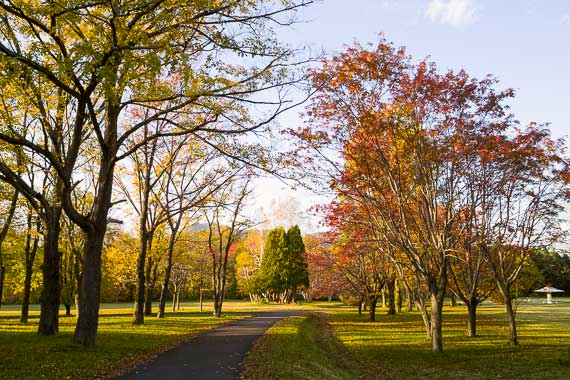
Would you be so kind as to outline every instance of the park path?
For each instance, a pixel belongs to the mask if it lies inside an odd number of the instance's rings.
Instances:
[[[153,360],[138,367],[126,374],[115,378],[114,380],[234,380],[239,379],[239,374],[242,369],[242,363],[245,355],[250,349],[254,341],[276,322],[289,316],[298,315],[299,311],[281,311],[277,312],[256,312],[254,317],[237,321],[230,324],[199,335],[187,342],[173,349],[163,353]]]

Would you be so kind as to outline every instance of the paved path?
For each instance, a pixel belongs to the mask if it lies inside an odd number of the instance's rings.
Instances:
[[[238,379],[244,357],[251,347],[255,339],[260,336],[277,321],[286,317],[299,314],[299,312],[288,311],[284,312],[274,312],[256,313],[254,317],[234,322],[226,326],[201,334],[178,347],[161,354],[153,360],[137,368],[125,375],[115,378],[115,380],[234,380]]]

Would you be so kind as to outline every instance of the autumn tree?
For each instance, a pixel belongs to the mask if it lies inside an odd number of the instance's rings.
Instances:
[[[481,168],[488,173],[481,183],[484,193],[478,211],[479,243],[503,300],[509,321],[510,333],[510,344],[518,345],[518,337],[512,289],[520,274],[528,263],[529,257],[534,251],[548,246],[560,238],[561,212],[569,196],[568,180],[570,179],[568,161],[563,155],[565,141],[551,139],[549,129],[532,122],[525,130],[516,129],[512,135],[505,134],[488,141],[480,150]]]
[[[165,308],[172,267],[174,263],[174,251],[184,229],[188,228],[198,220],[199,214],[205,206],[207,199],[223,187],[227,181],[231,181],[234,172],[227,167],[219,167],[214,163],[220,156],[217,151],[209,149],[201,149],[200,144],[187,136],[183,138],[171,138],[166,144],[166,156],[161,164],[167,168],[158,189],[154,191],[155,195],[162,208],[168,232],[168,243],[166,263],[164,267],[164,276],[159,303],[158,318],[164,317]]]
[[[236,176],[211,196],[204,213],[208,226],[207,248],[211,258],[211,263],[214,307],[213,315],[220,318],[225,295],[228,275],[228,260],[230,251],[239,237],[252,223],[241,215],[247,198],[251,193],[248,178],[241,178]]]

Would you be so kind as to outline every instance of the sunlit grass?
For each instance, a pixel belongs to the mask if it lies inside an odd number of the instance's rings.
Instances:
[[[524,304],[518,308],[518,322],[521,347],[508,346],[508,325],[501,306],[488,303],[479,308],[478,338],[465,337],[466,317],[464,307],[446,308],[444,316],[444,354],[432,354],[420,317],[415,313],[390,316],[380,311],[378,321],[373,324],[355,315],[353,311],[338,309],[327,314],[336,336],[353,354],[375,364],[386,378],[399,379],[557,379],[568,378],[570,369],[570,303],[561,303],[556,305]]]
[[[444,317],[444,354],[432,354],[419,313],[405,313],[389,317],[383,309],[378,310],[377,322],[368,322],[365,315],[358,316],[355,309],[337,304],[318,304],[319,314],[324,316],[332,329],[334,336],[324,339],[317,338],[331,335],[325,325],[305,321],[298,317],[277,324],[260,342],[248,358],[247,380],[270,379],[332,379],[353,378],[405,380],[410,379],[442,380],[501,379],[533,380],[570,378],[570,299],[560,299],[561,303],[554,305],[544,305],[539,301],[532,304],[521,304],[518,310],[518,325],[521,345],[517,347],[508,346],[508,325],[502,306],[486,303],[479,308],[478,338],[466,338],[466,313],[464,307],[446,307]],[[294,371],[298,368],[304,369],[315,368],[313,372]],[[334,344],[322,344],[323,340]]]
[[[314,314],[291,317],[278,323],[259,339],[245,361],[246,370],[242,375],[244,379],[251,380],[349,380],[357,378],[357,373],[351,366],[350,361],[344,350],[324,325],[322,319]]]
[[[274,305],[254,306],[246,302],[227,302],[224,309],[226,313],[219,320],[211,315],[211,303],[204,303],[204,313],[199,312],[198,303],[185,303],[179,312],[167,314],[166,318],[160,320],[154,317],[147,317],[143,326],[135,326],[131,325],[132,304],[117,304],[103,305],[99,325],[99,331],[96,348],[86,348],[73,344],[71,340],[76,321],[75,317],[60,317],[60,332],[57,336],[43,337],[36,334],[39,313],[37,307],[33,306],[29,324],[19,323],[19,312],[16,306],[4,306],[0,314],[0,380],[49,379],[93,379],[107,376],[138,364],[200,332],[231,321],[249,316],[248,310],[275,310]]]

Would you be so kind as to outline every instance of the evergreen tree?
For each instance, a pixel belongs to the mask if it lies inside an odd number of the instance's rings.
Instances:
[[[256,291],[263,294],[267,301],[272,301],[289,302],[293,301],[299,287],[309,285],[307,264],[305,258],[305,248],[298,225],[290,228],[287,232],[281,227],[272,230],[268,233],[262,261],[260,269],[253,283]]]
[[[288,249],[288,256],[285,263],[286,267],[285,273],[287,274],[287,288],[291,290],[290,298],[289,301],[294,301],[298,288],[302,286],[309,287],[308,267],[305,256],[306,251],[298,224],[290,228],[287,232],[286,237]]]

